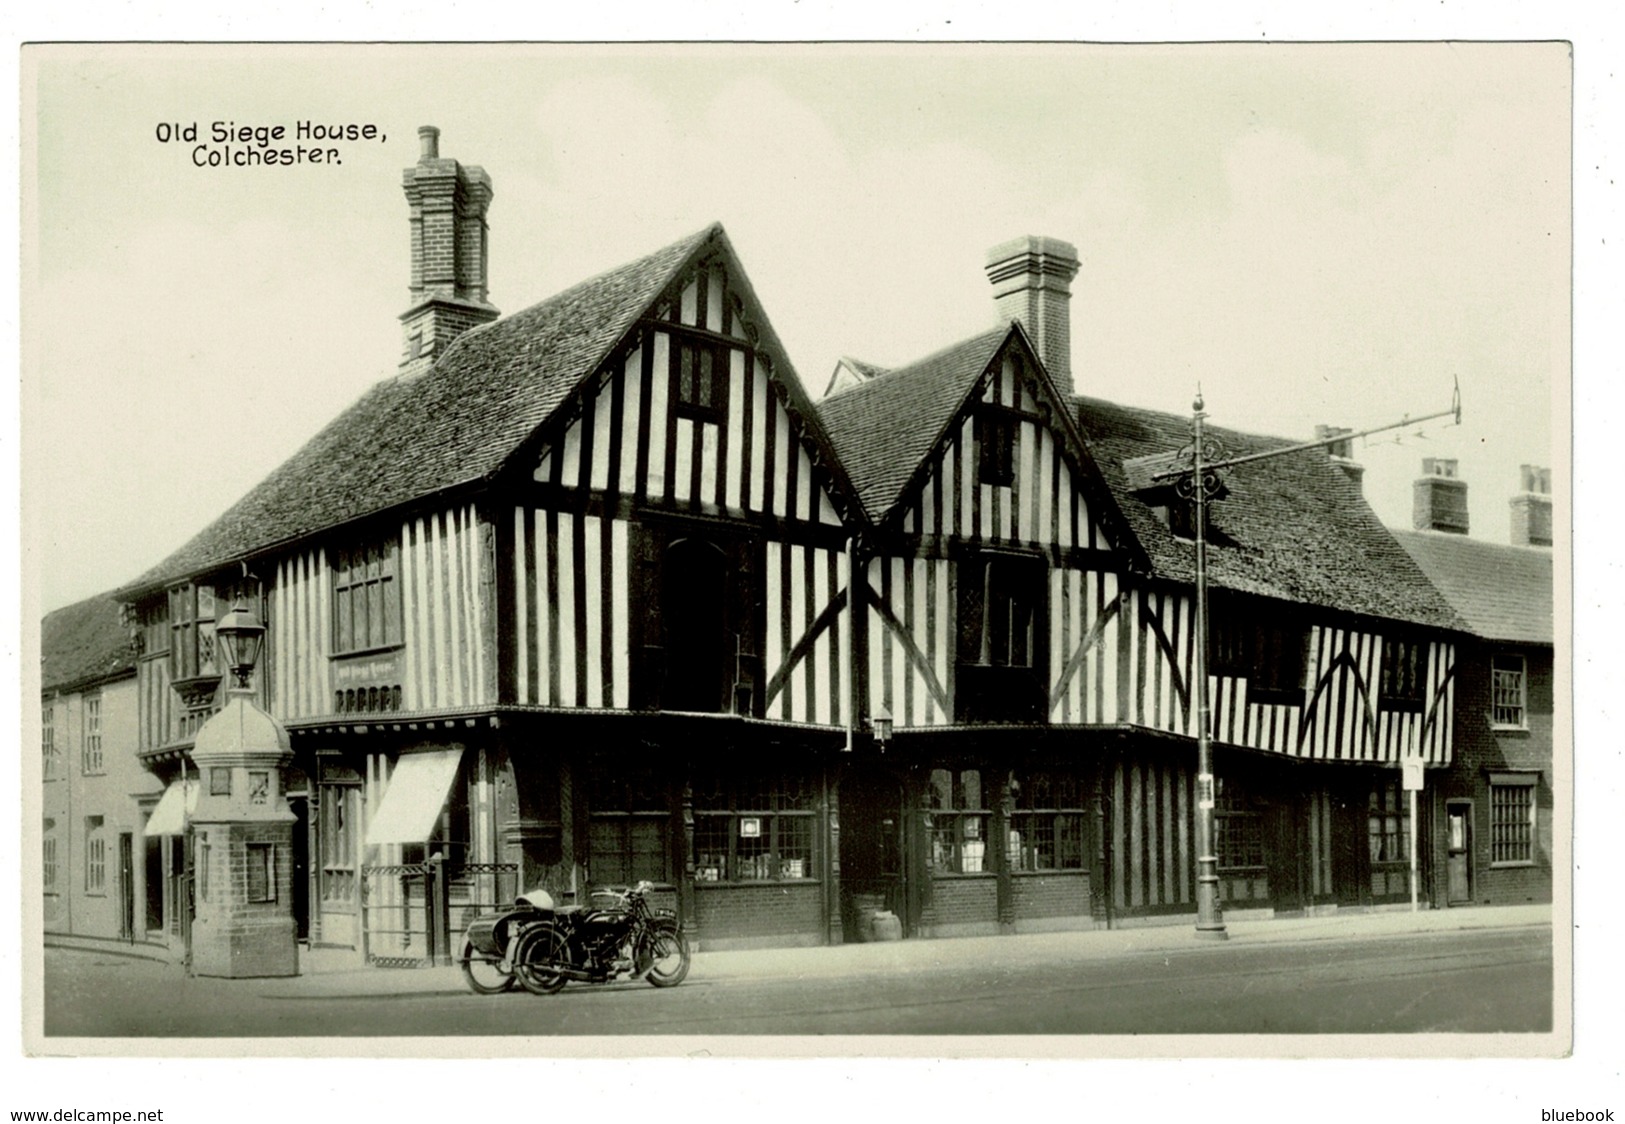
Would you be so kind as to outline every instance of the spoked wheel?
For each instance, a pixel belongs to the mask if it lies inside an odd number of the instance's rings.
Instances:
[[[501,993],[512,989],[518,981],[512,973],[504,971],[499,962],[486,957],[475,949],[471,940],[465,937],[459,955],[459,961],[466,983],[474,993],[487,995]]]
[[[674,987],[685,979],[690,967],[690,952],[686,936],[678,930],[663,928],[654,932],[639,948],[636,969],[655,987]]]
[[[543,925],[529,930],[522,935],[513,956],[514,974],[525,989],[533,994],[542,995],[556,994],[568,981],[559,969],[569,963],[569,953],[562,934],[553,925]]]

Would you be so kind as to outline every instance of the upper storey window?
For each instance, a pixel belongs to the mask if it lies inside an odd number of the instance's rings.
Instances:
[[[335,553],[333,571],[334,653],[344,654],[400,645],[402,635],[400,589],[398,579],[398,542],[392,540],[370,543]]]
[[[720,422],[725,412],[728,395],[729,348],[700,343],[679,342],[674,348],[673,361],[676,367],[677,395],[677,411],[679,415],[701,421]]]
[[[956,721],[1043,722],[1046,712],[1045,658],[1048,646],[1046,619],[1047,568],[1040,557],[986,553],[964,559],[958,566],[959,599],[957,684],[955,694]]]
[[[1416,640],[1385,639],[1383,643],[1379,702],[1386,709],[1419,711],[1423,708],[1427,665],[1427,648]]]
[[[1308,629],[1285,613],[1251,606],[1243,607],[1227,605],[1214,613],[1210,636],[1212,670],[1214,674],[1247,678],[1249,685],[1249,698],[1257,702],[1302,703],[1308,646]]]
[[[214,632],[214,624],[217,613],[213,586],[208,585],[185,585],[169,591],[170,668],[172,681],[219,675]]]
[[[983,409],[975,418],[978,461],[978,483],[997,486],[1010,486],[1014,481],[1015,439],[1015,421],[1013,417]]]

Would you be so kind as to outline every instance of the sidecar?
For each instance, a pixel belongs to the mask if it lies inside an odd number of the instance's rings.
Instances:
[[[512,908],[474,918],[467,926],[458,959],[467,983],[478,994],[492,994],[508,990],[516,983],[506,959],[508,949],[527,926],[553,918],[556,912],[551,896],[544,891],[534,891],[518,898]]]

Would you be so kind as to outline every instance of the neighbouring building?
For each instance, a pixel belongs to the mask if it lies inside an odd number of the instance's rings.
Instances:
[[[1553,883],[1553,734],[1557,686],[1554,680],[1552,521],[1549,469],[1523,465],[1520,492],[1511,498],[1511,542],[1500,544],[1466,537],[1465,483],[1456,477],[1454,461],[1429,459],[1416,483],[1416,530],[1395,532],[1396,537],[1465,621],[1472,636],[1461,645],[1457,668],[1454,765],[1430,791],[1430,815],[1437,828],[1432,835],[1432,901],[1435,906],[1551,902]],[[1450,499],[1436,499],[1442,483]]]
[[[355,948],[373,963],[417,963],[444,953],[446,930],[534,885],[579,902],[591,885],[649,878],[675,885],[673,906],[705,949],[865,940],[873,912],[890,908],[908,936],[1141,923],[1194,914],[1194,619],[1189,510],[1160,475],[1189,440],[1190,420],[1073,396],[1068,285],[1079,264],[1066,242],[1023,238],[989,255],[999,326],[896,370],[843,359],[821,404],[808,400],[721,226],[713,226],[503,318],[485,289],[491,177],[439,154],[436,130],[421,130],[421,158],[405,175],[411,268],[400,366],[181,550],[118,592],[136,621],[140,762],[168,786],[148,825],[185,930],[189,747],[223,696],[213,623],[235,603],[254,607],[269,630],[254,689],[292,737],[293,913],[311,943]],[[1253,914],[1406,901],[1409,853],[1397,762],[1421,754],[1433,780],[1451,765],[1458,616],[1367,508],[1349,459],[1310,450],[1234,468],[1211,517],[1218,850],[1226,908]],[[1215,430],[1234,452],[1277,450],[1288,442]]]
[[[41,625],[42,824],[40,857],[46,933],[144,942],[161,936],[166,920],[162,861],[143,829],[163,787],[137,761],[135,739],[137,712],[135,663],[120,604],[104,594],[47,614]]]

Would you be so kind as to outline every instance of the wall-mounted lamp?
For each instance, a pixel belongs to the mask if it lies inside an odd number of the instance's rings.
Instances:
[[[870,721],[873,737],[878,747],[883,750],[892,738],[893,728],[893,720],[889,711],[882,705],[873,714]]]

